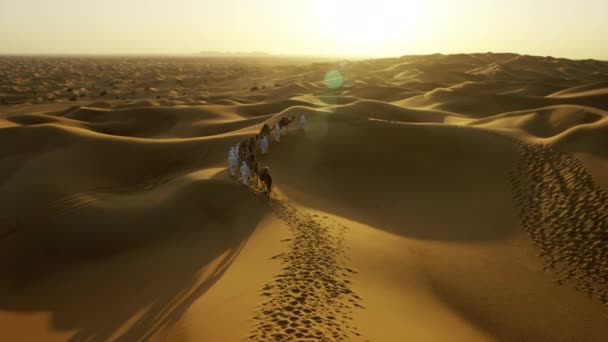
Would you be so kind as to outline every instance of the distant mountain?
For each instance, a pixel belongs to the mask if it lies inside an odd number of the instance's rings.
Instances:
[[[271,55],[267,53],[263,52],[232,52],[212,51],[202,51],[198,53],[199,56],[210,57],[270,57]]]

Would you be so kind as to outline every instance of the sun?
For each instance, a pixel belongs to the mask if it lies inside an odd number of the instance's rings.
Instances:
[[[318,19],[317,30],[326,37],[328,36],[335,41],[337,47],[354,51],[369,52],[376,52],[380,51],[390,44],[410,35],[414,35],[417,23],[421,16],[421,5],[417,2],[405,0],[386,0],[364,1],[340,0],[314,0],[315,15]]]

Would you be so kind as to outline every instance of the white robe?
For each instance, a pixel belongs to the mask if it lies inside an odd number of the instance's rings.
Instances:
[[[245,162],[243,162],[241,166],[240,171],[242,179],[243,185],[248,186],[250,172],[249,168]]]
[[[229,152],[228,160],[229,164],[230,174],[233,178],[235,175],[237,164],[235,156],[235,152],[234,148],[231,148]]]
[[[305,121],[306,121],[305,116],[303,113],[300,117],[300,124],[299,128],[302,129],[304,129]]]
[[[280,142],[280,138],[281,132],[280,128],[278,124],[276,124],[275,127],[274,134],[274,138],[276,142]]]
[[[265,155],[267,153],[269,144],[267,137],[266,138],[265,134],[261,140],[260,144],[261,150],[262,155]]]

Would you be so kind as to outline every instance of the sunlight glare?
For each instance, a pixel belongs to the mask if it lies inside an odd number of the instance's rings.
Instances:
[[[378,0],[371,2],[339,0],[326,1],[322,0],[315,0],[314,4],[319,23],[318,29],[325,35],[331,36],[339,47],[355,51],[360,50],[361,44],[372,50],[382,50],[388,44],[392,43],[401,38],[415,35],[416,26],[422,15],[422,5],[418,2],[403,0]]]

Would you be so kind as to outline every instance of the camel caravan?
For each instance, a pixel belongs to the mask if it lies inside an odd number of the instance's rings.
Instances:
[[[267,155],[271,143],[275,144],[280,143],[281,133],[288,130],[291,123],[295,120],[295,116],[288,117],[283,117],[273,125],[265,123],[258,134],[254,137],[250,137],[230,148],[228,155],[228,160],[230,176],[238,180],[239,179],[245,187],[257,187],[261,185],[264,192],[269,197],[272,190],[272,176],[268,166],[260,167],[259,159]],[[305,122],[305,117],[303,113],[300,117],[300,122],[299,129],[303,131]]]

